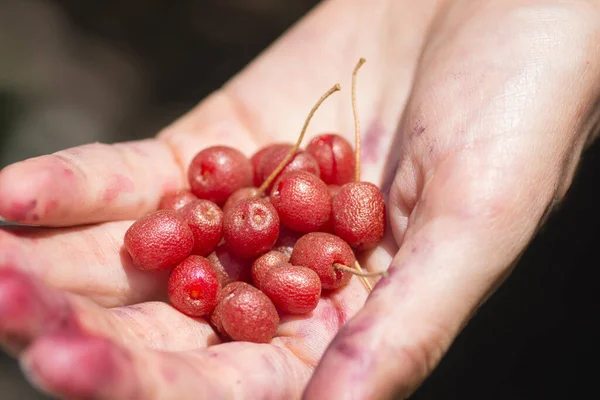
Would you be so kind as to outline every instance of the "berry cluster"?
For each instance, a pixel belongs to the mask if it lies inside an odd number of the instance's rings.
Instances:
[[[157,211],[138,219],[125,234],[124,243],[136,267],[148,271],[171,269],[168,284],[169,300],[176,309],[192,317],[206,317],[223,339],[268,343],[275,336],[281,314],[305,315],[315,309],[323,292],[339,289],[347,285],[353,274],[363,277],[373,275],[362,271],[356,260],[355,252],[374,248],[381,240],[385,231],[386,211],[383,197],[376,185],[360,181],[360,139],[355,101],[355,75],[365,59],[361,59],[353,72],[352,95],[356,129],[356,147],[338,134],[323,134],[316,137],[301,151],[300,146],[310,119],[323,101],[341,88],[337,84],[323,95],[310,112],[296,144],[276,143],[262,148],[249,158],[236,149],[226,146],[213,146],[200,151],[191,162],[188,170],[189,188],[163,196]]]

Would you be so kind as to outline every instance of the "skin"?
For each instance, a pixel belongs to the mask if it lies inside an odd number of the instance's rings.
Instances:
[[[92,144],[9,166],[0,173],[0,215],[10,220],[64,228],[55,230],[27,229],[0,231],[0,334],[3,346],[18,357],[28,378],[45,390],[64,397],[125,398],[343,398],[364,399],[408,396],[429,375],[472,314],[503,280],[548,213],[566,193],[585,145],[593,140],[594,102],[600,90],[600,2],[588,0],[393,1],[327,0],[217,92],[159,134],[156,139],[113,145]],[[388,197],[390,232],[383,244],[362,259],[365,269],[391,268],[369,297],[355,277],[345,289],[322,299],[310,318],[283,318],[276,338],[268,345],[241,343],[220,344],[204,320],[185,317],[163,303],[154,302],[165,288],[165,276],[138,273],[120,254],[120,242],[131,221],[156,207],[163,194],[186,186],[185,167],[200,148],[232,141],[248,156],[269,142],[295,140],[308,110],[324,89],[340,80],[343,90],[325,102],[311,123],[309,135],[336,130],[352,141],[349,91],[351,70],[360,56],[367,58],[358,78],[358,105],[362,128],[362,179],[380,185]]]

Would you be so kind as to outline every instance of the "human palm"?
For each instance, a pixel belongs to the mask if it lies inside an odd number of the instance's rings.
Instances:
[[[63,397],[126,398],[298,398],[304,391],[307,398],[378,398],[394,392],[408,394],[431,372],[469,317],[507,273],[552,204],[566,191],[588,132],[585,128],[597,90],[598,66],[585,63],[585,49],[597,35],[586,13],[597,9],[590,3],[511,1],[475,2],[443,1],[354,2],[327,1],[231,81],[158,135],[157,139],[112,145],[91,144],[9,166],[0,175],[0,214],[11,220],[54,228],[11,228],[0,233],[0,331],[4,346],[18,355],[29,377],[44,389]],[[370,296],[356,277],[341,291],[324,297],[310,316],[284,317],[272,344],[221,343],[205,320],[186,317],[165,303],[166,274],[137,271],[122,248],[123,235],[134,219],[154,209],[163,194],[186,185],[186,167],[198,150],[216,144],[230,144],[248,154],[273,141],[294,141],[311,106],[325,90],[338,81],[343,87],[321,107],[310,124],[308,136],[332,130],[353,140],[353,123],[350,96],[350,71],[361,55],[368,59],[358,78],[358,107],[362,128],[362,179],[379,184],[388,198],[389,229],[382,246],[360,257],[365,269],[392,269]]]

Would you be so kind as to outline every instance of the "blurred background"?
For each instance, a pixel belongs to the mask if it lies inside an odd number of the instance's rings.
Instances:
[[[101,1],[61,0],[0,0],[0,168],[19,160],[94,141],[109,142],[148,137],[188,110],[238,71],[318,2],[314,0],[227,0],[179,1],[155,0]],[[600,142],[585,154],[579,173],[564,203],[534,240],[510,278],[481,309],[455,343],[437,370],[415,395],[414,399],[525,399],[551,398],[574,399],[593,395],[600,336],[598,311],[600,288],[599,258],[595,247],[600,236],[600,193],[596,190],[600,169]],[[0,399],[46,399],[24,381],[15,362],[0,351]]]

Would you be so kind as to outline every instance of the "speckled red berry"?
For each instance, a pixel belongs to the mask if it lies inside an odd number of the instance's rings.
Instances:
[[[206,258],[198,256],[192,255],[185,260],[171,271],[168,282],[168,294],[171,304],[178,310],[187,315],[194,317],[198,317],[206,315],[213,311],[217,304],[218,294],[221,288],[216,271]]]
[[[187,204],[197,199],[195,195],[188,190],[184,189],[166,194],[162,197],[157,210],[167,210],[178,211]]]
[[[313,174],[303,171],[295,171],[281,176],[274,185],[270,197],[273,205],[277,211],[282,224],[295,231],[308,233],[322,229],[326,223],[330,219],[331,211],[331,198],[326,184],[319,178]]]
[[[189,166],[188,177],[192,193],[199,198],[213,201],[219,205],[223,205],[230,195],[240,188],[251,186],[253,179],[253,171],[252,166],[248,158],[239,151],[233,148],[225,146],[213,146],[200,151],[194,158]]]
[[[160,270],[172,268],[181,262],[191,254],[194,243],[194,239],[191,229],[185,221],[177,212],[168,210],[160,210],[143,217],[134,222],[125,234],[124,245],[131,257],[134,265],[138,268],[144,270]]]
[[[349,142],[342,136],[335,134],[324,134],[316,137],[306,146],[306,151],[312,155],[319,165],[322,180],[327,184],[341,185],[353,181],[355,171],[355,154],[353,149]]]
[[[333,227],[334,233],[345,241],[356,250],[365,250],[372,249],[380,243],[385,233],[386,219],[386,208],[383,196],[379,188],[370,182],[352,182],[342,186],[332,201]]]
[[[309,313],[316,308],[321,295],[321,282],[316,272],[306,267],[289,265],[281,268],[271,268],[265,275],[261,289],[271,300],[277,309],[283,313],[300,315]]]
[[[280,252],[272,250],[257,258],[252,264],[251,269],[252,281],[256,287],[262,290],[262,281],[264,277],[269,270],[273,268],[280,267],[288,265],[289,257]]]
[[[337,289],[346,285],[352,277],[352,274],[335,269],[334,264],[340,264],[352,268],[355,266],[356,259],[351,247],[344,241],[335,235],[323,232],[313,232],[305,235],[298,240],[294,248],[290,261],[293,265],[304,266],[309,268],[316,272],[321,281],[322,288],[328,290]]]
[[[198,199],[181,208],[179,212],[191,229],[194,236],[194,247],[192,253],[201,256],[206,256],[212,252],[220,242],[223,236],[223,213],[219,207],[214,203],[208,200]]]
[[[276,210],[271,203],[262,199],[252,198],[239,201],[230,207],[224,215],[224,237],[225,241],[231,250],[239,257],[248,258],[256,257],[270,250],[273,246],[277,239],[279,232],[280,221]]]

